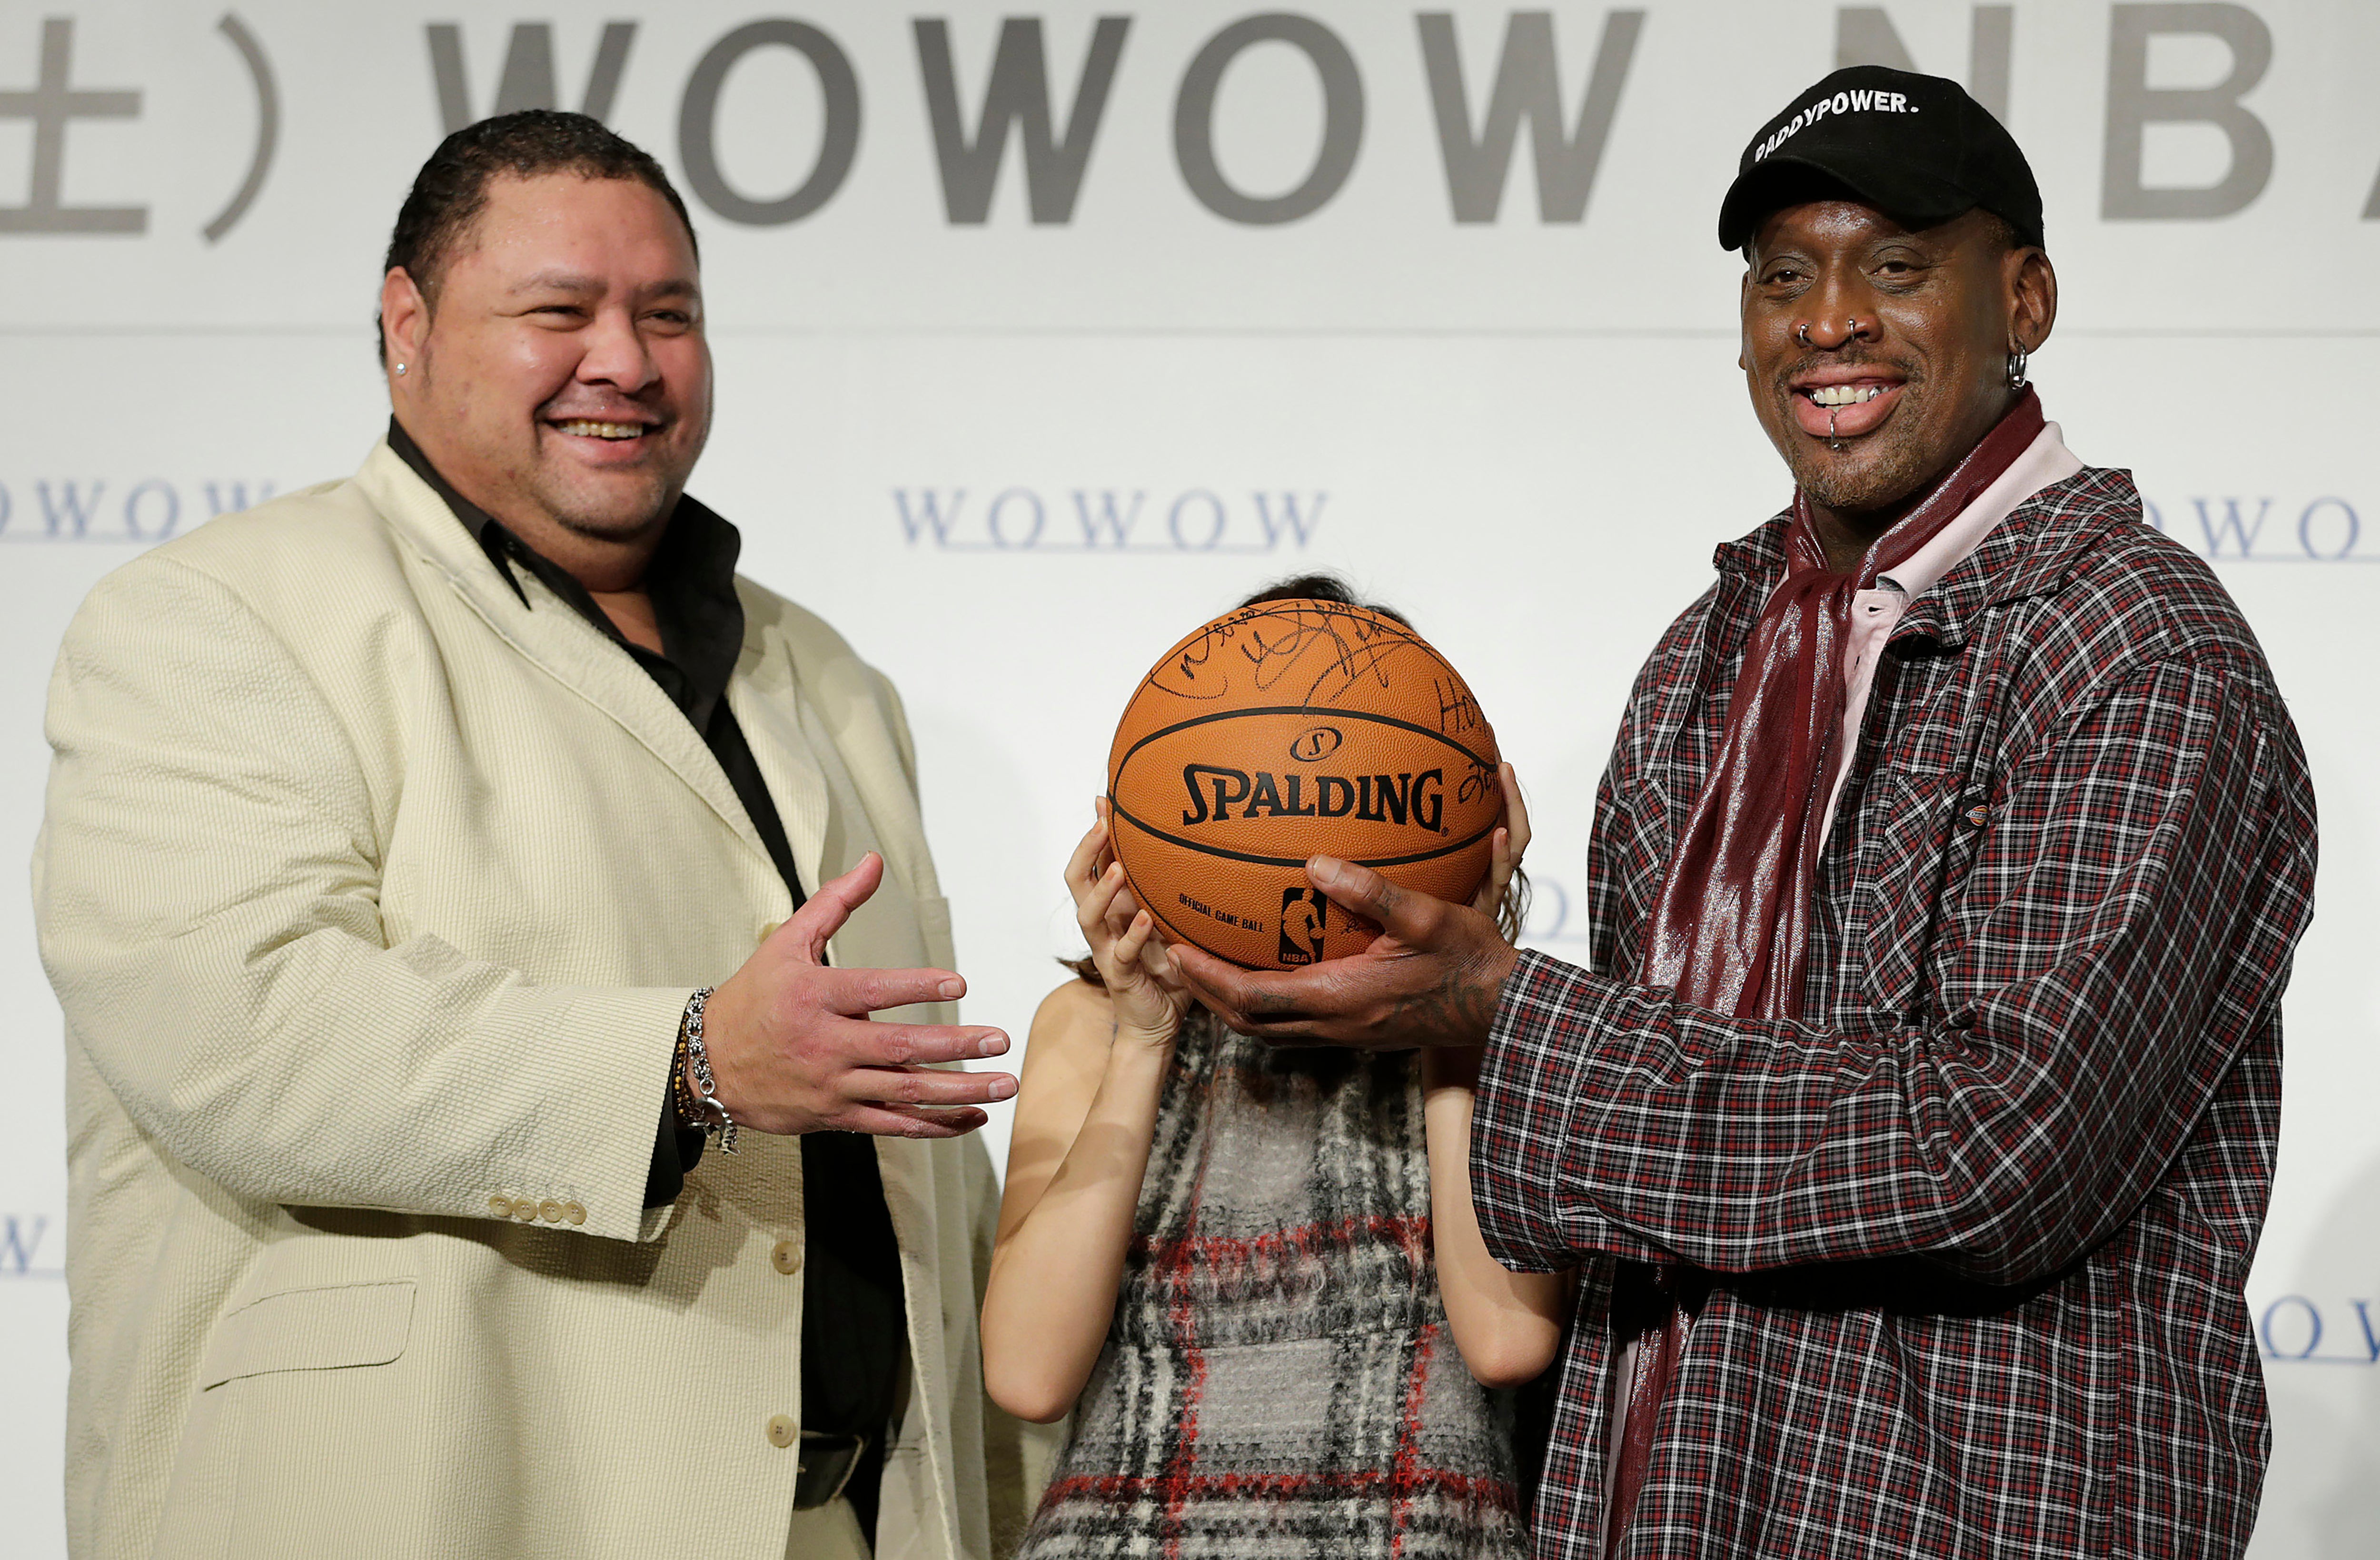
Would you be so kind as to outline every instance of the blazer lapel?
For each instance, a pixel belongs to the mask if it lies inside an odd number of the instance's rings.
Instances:
[[[767,851],[719,764],[689,720],[622,648],[525,571],[517,576],[532,605],[526,609],[490,560],[436,494],[382,442],[368,459],[357,480],[397,534],[422,561],[440,573],[492,632],[526,659],[617,723],[670,769],[766,863]]]
[[[746,638],[728,692],[729,704],[744,731],[760,774],[776,806],[806,895],[816,892],[824,877],[823,851],[832,799],[801,728],[798,688],[783,646],[773,647],[747,611]]]

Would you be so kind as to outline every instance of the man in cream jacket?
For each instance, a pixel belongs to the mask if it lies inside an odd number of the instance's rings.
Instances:
[[[975,1129],[1014,1079],[931,1066],[1001,1054],[1003,1034],[953,1023],[949,921],[922,835],[910,742],[893,690],[818,618],[734,575],[735,528],[681,493],[710,426],[710,368],[692,230],[658,165],[590,119],[540,112],[484,122],[441,145],[400,212],[381,301],[392,427],[357,475],[214,523],[149,553],[98,586],[67,633],[51,691],[52,780],[33,875],[44,959],[67,1015],[71,1185],[68,1529],[77,1556],[815,1556],[990,1557],[1023,1515],[1017,1430],[983,1401],[974,1328],[993,1185]]]

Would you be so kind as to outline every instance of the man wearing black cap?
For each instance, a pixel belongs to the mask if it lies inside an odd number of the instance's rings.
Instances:
[[[2147,526],[2127,474],[2082,466],[2025,384],[2025,360],[2049,336],[2058,300],[2034,177],[2008,133],[1952,82],[1866,67],[1830,75],[1761,129],[1721,207],[1720,242],[1744,252],[1742,358],[1755,413],[1797,482],[1792,506],[1715,556],[1719,579],[1667,633],[1637,681],[1601,791],[1590,861],[1591,967],[1514,950],[1484,918],[1324,858],[1308,868],[1333,901],[1388,928],[1366,953],[1286,974],[1254,974],[1175,949],[1181,970],[1233,1026],[1309,1042],[1487,1045],[1475,1102],[1472,1182],[1489,1248],[1516,1269],[1579,1269],[1579,1300],[1536,1515],[1541,1555],[2238,1555],[2251,1532],[2269,1439],[2244,1282],[2269,1191],[2279,1109],[2279,997],[2311,905],[2315,820],[2302,754],[2259,647],[2211,572]]]

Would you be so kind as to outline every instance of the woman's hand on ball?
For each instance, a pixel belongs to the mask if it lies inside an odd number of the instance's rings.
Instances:
[[[1504,821],[1492,837],[1490,870],[1472,901],[1472,908],[1492,919],[1499,919],[1505,894],[1531,839],[1531,826],[1513,767],[1507,761],[1499,765],[1500,784],[1504,800]]]
[[[1149,1044],[1164,1044],[1173,1037],[1192,998],[1163,943],[1156,937],[1154,918],[1133,898],[1122,866],[1113,859],[1104,799],[1095,804],[1099,816],[1069,860],[1064,876],[1077,910],[1077,919],[1113,1007],[1118,1037],[1134,1037]]]

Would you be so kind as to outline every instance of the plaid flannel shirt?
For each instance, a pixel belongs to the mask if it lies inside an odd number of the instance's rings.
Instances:
[[[1476,1204],[1491,1252],[1515,1268],[1583,1270],[1536,1527],[1538,1555],[1590,1560],[1601,1548],[1614,1258],[1682,1260],[1711,1283],[1661,1417],[1624,1556],[2236,1556],[2249,1539],[2269,1443],[2260,1364],[2242,1290],[2267,1201],[2279,1115],[2279,996],[2311,907],[2315,813],[2301,750],[2262,651],[2204,564],[2145,526],[2127,475],[2091,468],[2029,499],[1907,613],[1888,643],[1814,890],[1818,904],[1800,1023],[1738,1022],[1628,981],[1676,837],[1717,751],[1748,632],[1783,569],[1783,516],[1717,554],[1719,580],[1669,630],[1636,683],[1600,792],[1589,865],[1592,970],[1526,953],[1504,991],[1479,1092],[1472,1159]]]

